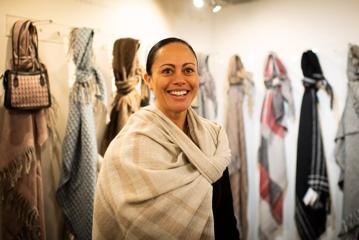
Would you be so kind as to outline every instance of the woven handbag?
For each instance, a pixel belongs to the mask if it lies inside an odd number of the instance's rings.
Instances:
[[[4,106],[9,109],[18,110],[36,110],[49,107],[51,106],[51,95],[47,71],[45,65],[40,62],[38,56],[38,41],[36,28],[30,20],[24,21],[20,20],[15,23],[12,30],[13,64],[13,70],[6,70],[4,74],[3,84],[5,89],[5,93]]]
[[[24,72],[18,71],[8,70],[4,73],[4,77],[5,95],[4,104],[8,109],[29,110],[35,110],[52,106],[51,105],[51,98],[48,81],[47,73],[46,71],[40,72]]]

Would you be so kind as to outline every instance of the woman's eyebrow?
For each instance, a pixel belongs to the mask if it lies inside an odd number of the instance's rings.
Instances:
[[[183,66],[190,65],[194,65],[195,67],[195,63],[191,62],[187,62],[189,63],[184,63]]]
[[[175,68],[175,64],[165,63],[167,64],[164,64],[160,65],[160,68],[168,66],[171,67]],[[182,66],[192,65],[195,66],[195,63],[191,62],[186,62],[188,63],[184,63]]]
[[[174,66],[176,65],[167,63],[165,64],[160,65],[160,67],[168,66],[172,67],[176,67]]]

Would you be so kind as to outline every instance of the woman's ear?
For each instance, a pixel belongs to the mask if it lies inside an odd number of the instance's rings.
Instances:
[[[151,78],[146,72],[144,75],[144,79],[147,85],[151,91],[153,90],[151,84],[152,86],[151,82]]]

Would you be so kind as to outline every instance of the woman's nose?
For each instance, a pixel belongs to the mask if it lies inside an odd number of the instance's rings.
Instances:
[[[184,85],[185,83],[185,74],[184,76],[183,72],[179,71],[177,71],[175,75],[174,84],[180,85]]]

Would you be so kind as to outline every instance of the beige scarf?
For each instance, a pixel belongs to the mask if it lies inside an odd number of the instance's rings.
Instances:
[[[133,114],[123,129],[110,145],[100,172],[95,195],[94,212],[93,239],[214,239],[214,231],[212,207],[212,183],[219,179],[230,161],[230,151],[227,138],[224,129],[214,123],[200,117],[191,109],[188,110],[187,119],[190,134],[195,143],[156,107],[152,105]]]
[[[239,231],[243,240],[247,239],[248,229],[247,211],[248,205],[248,180],[247,159],[244,122],[243,104],[245,97],[247,98],[249,114],[252,115],[253,101],[254,83],[252,79],[252,74],[246,71],[240,57],[237,55],[233,55],[230,59],[228,69],[227,79],[229,87],[227,93],[227,107],[225,125],[229,140],[232,156],[232,161],[228,168],[229,169],[231,189],[233,198],[233,205]]]

